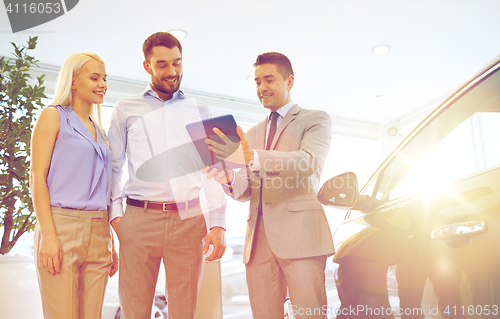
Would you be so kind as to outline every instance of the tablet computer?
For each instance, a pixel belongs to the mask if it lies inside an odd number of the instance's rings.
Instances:
[[[219,172],[224,168],[221,160],[216,157],[216,154],[211,151],[205,141],[208,138],[214,141],[222,144],[223,142],[219,136],[213,132],[213,128],[217,127],[219,129],[231,140],[234,142],[239,142],[240,140],[236,130],[237,125],[232,115],[229,114],[188,124],[186,128],[204,164],[217,168]],[[245,166],[244,164],[240,164],[224,161],[225,168],[231,169]]]

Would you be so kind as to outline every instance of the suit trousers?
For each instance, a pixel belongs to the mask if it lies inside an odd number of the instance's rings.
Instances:
[[[326,256],[321,256],[293,259],[283,259],[276,256],[272,251],[267,241],[264,223],[260,215],[250,259],[246,266],[246,274],[253,319],[268,319],[283,318],[284,312],[284,304],[287,294],[287,286],[292,306],[292,310],[297,319],[310,318],[326,318],[325,313],[327,302],[325,287],[325,274]]]
[[[169,319],[194,319],[197,299],[203,267],[203,260],[202,249],[207,232],[205,219],[201,213],[194,217],[186,219],[181,219],[178,211],[170,211],[164,212],[160,210],[146,209],[127,205],[126,211],[117,228],[117,234],[120,242],[119,277],[119,291],[123,317],[127,319],[151,319],[151,313],[160,265],[162,258],[165,266],[166,284],[165,290],[168,302],[168,313]]]
[[[35,262],[39,283],[44,315],[45,319],[97,319],[101,318],[104,295],[111,265],[111,236],[107,211],[84,211],[55,207],[51,207],[57,234],[62,246],[63,254],[60,274],[52,275],[42,266],[38,259],[41,238],[39,224],[35,227],[34,250]]]

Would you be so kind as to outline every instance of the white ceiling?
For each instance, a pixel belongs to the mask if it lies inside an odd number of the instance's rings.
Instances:
[[[500,53],[500,0],[291,0],[285,1],[267,0],[145,0],[141,1],[121,0],[80,0],[75,8],[59,18],[29,30],[12,34],[5,9],[0,9],[0,55],[7,55],[12,51],[9,42],[24,43],[30,36],[39,35],[38,47],[33,53],[41,63],[58,66],[72,53],[82,51],[95,51],[105,60],[109,77],[129,79],[133,82],[150,80],[142,67],[142,43],[152,32],[182,29],[188,31],[188,37],[182,41],[184,53],[184,76],[182,86],[185,90],[258,103],[254,85],[246,80],[253,72],[253,63],[258,54],[271,51],[282,52],[290,58],[295,72],[295,82],[292,94],[294,101],[305,107],[325,110],[334,116],[350,118],[377,123],[385,123],[398,118],[439,97],[463,83],[485,64]],[[390,45],[391,49],[385,56],[376,56],[370,50],[380,44]],[[383,94],[384,98],[374,99],[370,97],[376,94]]]

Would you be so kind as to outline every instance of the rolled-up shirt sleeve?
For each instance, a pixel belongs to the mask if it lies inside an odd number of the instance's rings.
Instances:
[[[226,225],[225,214],[227,202],[224,192],[220,184],[211,179],[210,180],[203,177],[203,190],[207,199],[208,216],[207,221],[209,230],[214,227],[221,227],[226,229]]]

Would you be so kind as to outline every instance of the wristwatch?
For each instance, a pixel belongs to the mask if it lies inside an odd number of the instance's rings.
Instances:
[[[247,164],[245,165],[250,169],[251,169],[253,165],[254,161],[254,157],[251,157]]]

